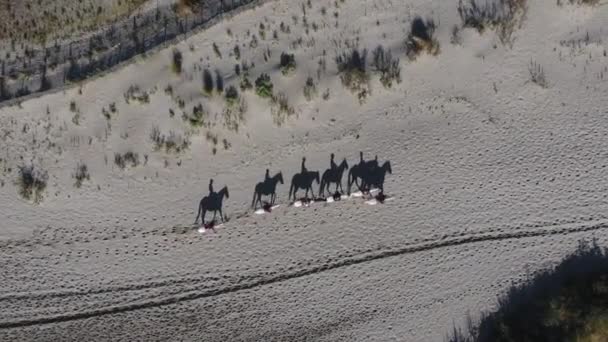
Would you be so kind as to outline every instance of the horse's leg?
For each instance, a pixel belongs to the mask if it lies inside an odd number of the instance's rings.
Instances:
[[[215,221],[217,213],[217,210],[214,210],[213,213],[214,213],[213,218],[212,222],[213,221]]]
[[[201,218],[202,222],[203,227],[205,224],[206,209],[204,207],[202,210],[202,216]]]
[[[222,220],[223,223],[224,221],[224,219],[221,207],[219,210],[221,220]]]

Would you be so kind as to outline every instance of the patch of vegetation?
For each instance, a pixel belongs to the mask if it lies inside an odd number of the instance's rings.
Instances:
[[[512,41],[512,34],[517,26],[519,25],[526,12],[526,0],[494,0],[481,2],[481,0],[459,0],[458,10],[463,26],[473,28],[482,33],[488,28],[496,30],[499,38],[503,44],[510,44]]]
[[[542,87],[542,88],[546,88],[548,87],[548,83],[546,79],[544,70],[541,65],[532,60],[531,59],[528,69],[530,77],[530,80],[534,83]]]
[[[125,169],[129,163],[131,167],[137,167],[139,164],[139,156],[137,153],[130,151],[127,152],[123,154],[117,153],[115,153],[114,158],[114,163],[119,167],[122,169]]]
[[[131,101],[135,101],[141,103],[149,103],[150,99],[148,92],[141,90],[138,85],[131,85],[127,91],[124,95],[125,101],[128,105]]]
[[[413,61],[422,51],[436,56],[440,51],[439,43],[434,36],[436,26],[432,18],[425,20],[420,17],[415,17],[411,25],[411,29],[405,44],[407,56]]]
[[[210,115],[204,109],[201,103],[194,106],[192,110],[192,116],[187,116],[184,112],[183,119],[189,122],[193,127],[197,127],[206,126],[209,124],[208,120]]]
[[[306,81],[305,85],[303,89],[304,96],[309,103],[313,98],[317,96],[317,88],[316,86],[313,78],[309,76]]]
[[[565,258],[557,267],[538,272],[529,280],[521,284],[512,286],[509,291],[498,300],[498,309],[491,313],[484,313],[477,326],[469,317],[465,331],[455,327],[448,338],[449,342],[511,342],[532,341],[563,342],[570,341],[585,342],[608,341],[608,252],[598,246],[596,241],[590,243],[581,242],[575,252]]]
[[[369,86],[369,75],[367,71],[367,52],[366,48],[361,51],[355,48],[338,55],[335,59],[342,84],[347,88],[358,95],[360,101],[362,103],[371,90]]]
[[[37,169],[32,165],[23,165],[19,167],[19,176],[18,181],[19,193],[25,200],[33,200],[34,203],[39,203],[43,198],[44,192],[47,186],[48,174],[46,171]]]
[[[254,87],[253,86],[250,81],[247,75],[246,75],[241,79],[240,86],[241,91],[245,91],[250,90]]]
[[[293,115],[295,112],[294,107],[290,106],[288,98],[286,94],[280,91],[275,97],[273,94],[271,101],[271,112],[273,121],[277,126],[281,126],[285,122],[288,117]]]
[[[240,98],[240,100],[235,100],[235,102],[229,105],[224,109],[223,113],[224,127],[231,131],[238,132],[240,126],[245,120],[245,114],[247,110],[247,104],[244,98]]]
[[[571,4],[582,5],[587,5],[592,6],[596,5],[601,1],[597,0],[569,0],[567,1]],[[557,3],[560,7],[562,5],[561,0],[558,0]]]
[[[179,153],[187,149],[190,145],[190,140],[187,138],[175,133],[174,131],[170,131],[168,135],[162,134],[158,126],[154,126],[150,134],[150,138],[154,144],[154,148],[156,151],[163,150],[168,153],[174,152]]]
[[[372,52],[372,65],[375,69],[375,70],[381,74],[380,79],[381,83],[387,88],[390,88],[394,82],[401,83],[401,77],[400,73],[401,69],[399,64],[400,62],[398,57],[393,57],[393,56],[390,50],[386,50],[381,44]]]
[[[239,96],[238,90],[232,85],[227,88],[227,89],[225,93],[225,99],[228,106],[232,106],[238,102]]]
[[[262,73],[255,81],[255,90],[257,95],[263,98],[268,98],[272,97],[273,93],[273,84],[271,80],[269,75],[265,73]]]
[[[222,59],[222,55],[217,44],[214,42],[212,45],[214,51],[216,55],[219,59]]]
[[[280,57],[280,68],[283,75],[287,75],[292,73],[296,68],[296,63],[294,54],[290,54],[283,52]]]
[[[77,164],[73,177],[75,181],[74,187],[80,188],[85,180],[90,180],[90,176],[87,165],[81,162]]]
[[[240,60],[241,56],[241,53],[240,48],[238,44],[236,44],[233,50],[233,52],[234,56],[237,61]]]
[[[172,61],[172,71],[177,74],[179,74],[182,72],[182,68],[183,58],[181,51],[180,52],[177,48],[173,50],[172,55],[173,56]]]

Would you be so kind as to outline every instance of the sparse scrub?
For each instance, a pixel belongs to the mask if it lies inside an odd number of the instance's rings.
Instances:
[[[240,60],[241,56],[241,53],[240,48],[238,44],[236,44],[233,50],[233,52],[234,56],[237,61]]]
[[[199,127],[204,126],[208,124],[208,118],[209,114],[205,111],[201,103],[197,104],[199,105],[194,106],[192,112],[192,116],[185,116],[185,118],[191,125],[195,127]]]
[[[253,88],[253,86],[249,80],[249,79],[247,75],[245,75],[242,79],[240,83],[240,87],[241,91],[245,91],[249,90]]]
[[[182,53],[178,49],[174,49],[172,53],[172,71],[177,74],[179,74],[182,72],[182,68],[183,58]]]
[[[469,27],[477,30],[481,33],[488,28],[496,30],[499,38],[503,44],[510,44],[512,40],[512,34],[515,29],[521,22],[526,10],[526,0],[490,0],[480,4],[480,0],[459,0],[458,11],[464,27]]]
[[[434,36],[436,25],[432,19],[425,20],[420,17],[415,17],[411,25],[411,29],[405,44],[407,56],[413,61],[421,52],[426,52],[432,55],[436,55],[440,53],[439,43]]]
[[[232,106],[238,102],[239,96],[238,90],[234,86],[230,85],[227,89],[225,93],[225,98],[228,105],[228,106]]]
[[[276,96],[272,96],[271,105],[271,113],[273,118],[273,122],[278,126],[281,126],[285,122],[287,118],[295,113],[294,107],[290,106],[289,101],[286,94],[280,91]]]
[[[530,77],[530,81],[542,87],[543,88],[547,88],[548,84],[546,79],[544,70],[541,65],[532,60],[531,59],[528,69]]]
[[[131,85],[127,91],[124,95],[125,101],[128,105],[131,101],[135,101],[141,103],[149,103],[150,99],[148,92],[144,91],[143,91],[136,85]]]
[[[215,42],[212,44],[213,50],[218,58],[221,59],[222,59],[222,55],[217,44]]]
[[[127,152],[123,154],[117,153],[115,153],[114,158],[114,162],[119,168],[124,169],[127,167],[127,164],[130,164],[131,167],[137,167],[139,164],[139,156],[137,153],[130,151]]]
[[[295,71],[296,67],[296,63],[294,54],[290,54],[283,52],[280,57],[280,68],[283,75],[287,75]]]
[[[390,88],[392,85],[393,81],[400,83],[401,81],[399,59],[398,57],[393,57],[391,51],[386,49],[380,44],[372,53],[372,64],[376,71],[381,74],[380,79],[381,82],[385,87]]]
[[[587,5],[592,6],[596,5],[601,1],[597,0],[568,0],[570,4],[583,5]],[[562,6],[561,0],[558,0],[558,5]]]
[[[362,103],[363,101],[370,91],[369,84],[369,75],[367,71],[367,52],[366,48],[361,51],[355,48],[336,56],[336,62],[342,83],[346,88],[357,94],[357,95]]]
[[[305,85],[303,89],[304,97],[305,97],[307,101],[311,101],[313,98],[317,96],[317,89],[313,78],[309,76],[306,81]]]
[[[235,100],[235,102],[229,105],[224,109],[223,113],[224,127],[231,131],[238,132],[240,126],[245,120],[245,114],[247,110],[247,104],[244,98],[240,98],[240,100]]]
[[[42,200],[44,192],[47,186],[48,177],[48,173],[45,171],[37,169],[32,165],[19,166],[19,178],[18,180],[19,192],[22,197],[27,200],[32,200],[36,203],[38,203]]]
[[[273,94],[273,84],[271,80],[269,75],[265,73],[263,73],[256,79],[255,84],[256,94],[261,97],[264,98],[270,98]]]
[[[151,140],[153,141],[155,150],[160,150],[164,149],[168,153],[172,152],[179,153],[185,150],[189,147],[190,143],[189,139],[186,138],[181,135],[177,134],[173,131],[170,131],[168,135],[162,134],[158,126],[154,126],[151,131],[150,136]]]
[[[90,180],[90,176],[87,165],[81,162],[77,164],[73,177],[75,181],[74,187],[80,188],[85,180]]]

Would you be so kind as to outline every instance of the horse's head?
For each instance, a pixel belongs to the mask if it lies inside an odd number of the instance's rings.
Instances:
[[[320,183],[320,175],[318,171],[314,171],[313,173],[312,171],[312,174],[317,183]]]
[[[226,186],[220,191],[223,197],[224,195],[227,198],[229,198],[229,194],[228,187]]]
[[[284,184],[284,182],[282,172],[280,172],[275,176],[278,181],[282,184]]]
[[[388,174],[392,174],[392,170],[391,166],[390,161],[386,161],[382,166],[382,168],[384,171],[390,173]]]
[[[345,157],[340,165],[340,169],[341,167],[344,171],[345,170],[349,168],[349,166],[347,162]]]

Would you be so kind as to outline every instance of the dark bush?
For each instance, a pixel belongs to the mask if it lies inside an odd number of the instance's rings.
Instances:
[[[432,19],[425,20],[420,17],[415,17],[411,25],[411,29],[405,44],[407,56],[411,59],[415,59],[420,53],[424,51],[432,55],[437,55],[439,52],[439,43],[434,37],[436,26]]]
[[[182,54],[178,49],[174,49],[173,52],[173,58],[172,69],[176,74],[180,74],[182,71],[182,66],[183,58]]]
[[[265,73],[263,73],[256,79],[255,84],[256,94],[261,97],[266,98],[270,98],[273,94],[273,84],[269,75]]]
[[[203,74],[203,90],[206,94],[210,94],[213,92],[214,86],[213,76],[211,72],[207,69],[204,69]]]
[[[393,57],[390,50],[387,51],[381,44],[372,52],[372,64],[376,71],[381,74],[380,80],[385,87],[391,87],[394,80],[398,83],[401,81],[400,74],[399,57]]]
[[[296,63],[294,54],[290,54],[283,52],[280,57],[280,64],[281,72],[282,72],[284,76],[292,72],[296,69]]]
[[[33,165],[25,165],[19,167],[19,180],[18,182],[20,195],[27,200],[32,200],[37,203],[41,202],[43,195],[43,193],[47,186],[48,176],[47,172],[36,169]]]
[[[608,341],[608,335],[608,309],[608,254],[594,241],[591,245],[581,241],[578,249],[572,254],[568,256],[556,267],[537,272],[529,279],[521,284],[512,286],[506,294],[499,298],[497,310],[491,313],[483,313],[478,326],[469,318],[465,329],[454,328],[447,340],[451,342],[509,342],[532,341],[546,342],[587,341]]]

